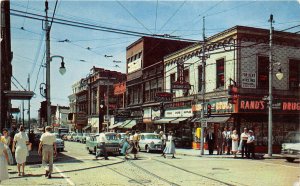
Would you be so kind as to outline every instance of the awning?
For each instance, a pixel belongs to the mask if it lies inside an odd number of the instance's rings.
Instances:
[[[220,117],[212,117],[208,118],[207,122],[210,123],[224,123],[229,120],[230,116],[224,116]]]
[[[86,126],[81,130],[86,130],[92,126],[90,125],[88,125]]]
[[[190,121],[193,122],[200,122],[201,118],[194,118]]]
[[[123,128],[130,129],[137,124],[136,121],[137,120],[127,120],[124,122],[123,123],[119,128]]]
[[[167,124],[171,122],[172,120],[176,120],[178,118],[162,118],[158,120],[154,120],[154,122],[152,123],[157,124]]]
[[[179,123],[187,120],[189,118],[177,118],[177,119],[170,121],[170,123],[175,124],[179,124]]]
[[[122,122],[117,122],[119,123],[109,126],[109,129],[112,129],[120,126],[124,123]]]

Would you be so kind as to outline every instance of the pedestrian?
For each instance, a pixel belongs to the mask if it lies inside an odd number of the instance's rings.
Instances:
[[[161,132],[159,133],[161,141],[162,147],[161,146],[162,152],[164,150],[166,146],[166,142],[167,140],[166,136],[163,131],[159,131]],[[161,156],[164,156],[164,152],[163,152]]]
[[[216,137],[217,153],[217,155],[222,155],[223,149],[222,150],[223,146],[223,143],[224,139],[222,133],[221,128],[218,128],[217,134]]]
[[[5,127],[3,130],[3,136],[1,136],[1,140],[0,141],[3,143],[8,155],[8,160],[9,158],[8,163],[9,165],[13,165],[14,164],[14,160],[10,149],[10,145],[11,141],[10,137],[8,133],[8,131]]]
[[[238,152],[239,137],[236,130],[233,130],[233,134],[231,135],[232,143],[232,153],[234,154],[234,158],[236,158],[237,150]]]
[[[227,127],[225,127],[224,132],[225,138],[225,142],[227,149],[227,155],[230,155],[231,149],[232,138],[231,140],[232,131],[231,129],[229,130],[227,130]]]
[[[8,160],[8,156],[6,148],[5,148],[3,143],[0,143],[0,185],[3,180],[9,179],[8,170],[8,165],[7,163],[9,159]]]
[[[136,130],[136,132],[134,136],[134,140],[135,140],[137,144],[137,148],[139,149],[137,149],[139,152],[140,148],[139,143],[141,136],[140,131],[138,130]]]
[[[35,135],[33,130],[31,130],[28,136],[29,136],[29,141],[32,145],[32,148],[36,147],[37,144],[35,144]]]
[[[131,152],[134,156],[134,159],[137,159],[138,147],[138,134],[135,133],[137,132],[133,130],[132,132],[132,136],[130,138],[130,144],[132,145],[132,149]]]
[[[126,160],[129,159],[128,156],[128,150],[130,146],[129,141],[130,143],[129,139],[130,135],[129,131],[126,131],[125,135],[123,139],[123,146],[122,144],[121,154],[125,155],[125,158]]]
[[[248,151],[248,146],[247,141],[249,136],[248,129],[246,128],[244,128],[244,131],[241,135],[241,144],[240,146],[242,147],[240,147],[242,155],[242,158],[244,158],[245,153],[247,157]]]
[[[102,131],[97,138],[97,142],[99,150],[96,151],[96,153],[95,158],[97,159],[102,153],[103,155],[105,159],[105,160],[109,160],[106,148],[106,144],[104,144],[108,141],[107,140],[105,133],[105,130],[102,130]]]
[[[209,155],[213,155],[214,147],[215,139],[213,131],[214,130],[210,128],[209,127],[208,132],[206,136],[206,142],[208,143]]]
[[[251,154],[251,158],[254,159],[255,157],[255,143],[254,145],[255,141],[255,138],[252,130],[249,130],[249,136],[247,141],[248,151],[247,158],[250,158],[250,154]]]
[[[25,165],[27,156],[29,155],[27,145],[29,144],[29,140],[24,128],[22,124],[19,129],[19,133],[15,134],[12,147],[12,152],[15,152],[15,157],[17,164],[18,171],[18,175],[21,176],[20,168],[22,167],[22,176],[26,175],[25,174],[24,169],[25,171]]]
[[[12,127],[12,131],[10,133],[10,138],[11,140],[10,147],[12,151],[13,140],[16,133],[17,134],[18,133],[17,128],[14,124]]]
[[[172,154],[172,158],[175,158],[175,145],[173,135],[175,134],[171,131],[170,131],[167,139],[166,146],[163,152],[164,156],[163,154],[163,157],[166,158],[166,154]]]
[[[53,156],[56,156],[57,154],[56,139],[55,134],[51,133],[51,127],[49,126],[48,125],[45,129],[45,133],[42,134],[40,140],[38,151],[38,155],[42,155],[42,166],[44,167],[45,171],[45,178],[46,176],[49,180],[51,177],[51,175],[53,171]]]

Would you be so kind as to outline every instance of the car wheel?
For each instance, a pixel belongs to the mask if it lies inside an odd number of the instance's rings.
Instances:
[[[147,153],[150,153],[150,147],[149,149],[147,145],[145,148]]]
[[[96,154],[96,146],[94,149],[94,153]]]
[[[89,153],[90,154],[94,153],[88,148],[87,149]]]
[[[289,162],[292,162],[296,159],[292,158],[287,158],[285,159]]]

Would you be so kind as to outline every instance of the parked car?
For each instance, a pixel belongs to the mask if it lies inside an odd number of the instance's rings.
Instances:
[[[81,136],[79,136],[79,142],[82,143],[86,143],[86,139],[88,135],[89,137],[89,133],[83,133],[83,135]]]
[[[105,134],[107,141],[105,145],[106,145],[106,147],[107,153],[112,154],[120,155],[119,146],[119,142],[117,138],[116,133],[108,132],[106,133]],[[86,148],[89,152],[90,153],[96,153],[96,151],[100,151],[100,155],[101,154],[101,150],[99,147],[99,143],[98,145],[97,139],[99,136],[99,134],[94,134],[96,135],[90,135],[87,139],[86,144]]]
[[[140,150],[145,150],[146,152],[157,151],[162,151],[162,143],[159,135],[158,134],[150,133],[141,133],[141,137],[139,142]]]
[[[300,159],[300,132],[290,132],[286,137],[283,144],[282,145],[282,149],[281,153],[284,158],[289,162],[293,162],[296,159]]]
[[[63,141],[58,133],[55,133],[56,139],[56,144],[57,152],[65,151],[64,150],[64,146],[65,148],[64,143],[64,139]]]
[[[80,142],[80,140],[83,135],[82,133],[75,133],[77,134],[73,137],[73,141],[78,142]]]

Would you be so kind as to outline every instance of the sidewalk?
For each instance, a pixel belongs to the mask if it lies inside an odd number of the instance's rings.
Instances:
[[[204,157],[209,158],[234,158],[234,155],[226,155],[228,154],[217,155],[217,151],[214,151],[213,155],[209,155],[209,151],[208,150],[204,150],[204,155],[200,155],[200,150],[190,149],[176,148],[176,154],[186,156]],[[272,157],[268,157],[267,154],[257,153],[256,155],[260,157],[256,159],[262,159],[260,158],[267,159],[285,159],[279,154],[273,154],[273,156]],[[237,154],[237,158],[241,158],[241,154]]]

